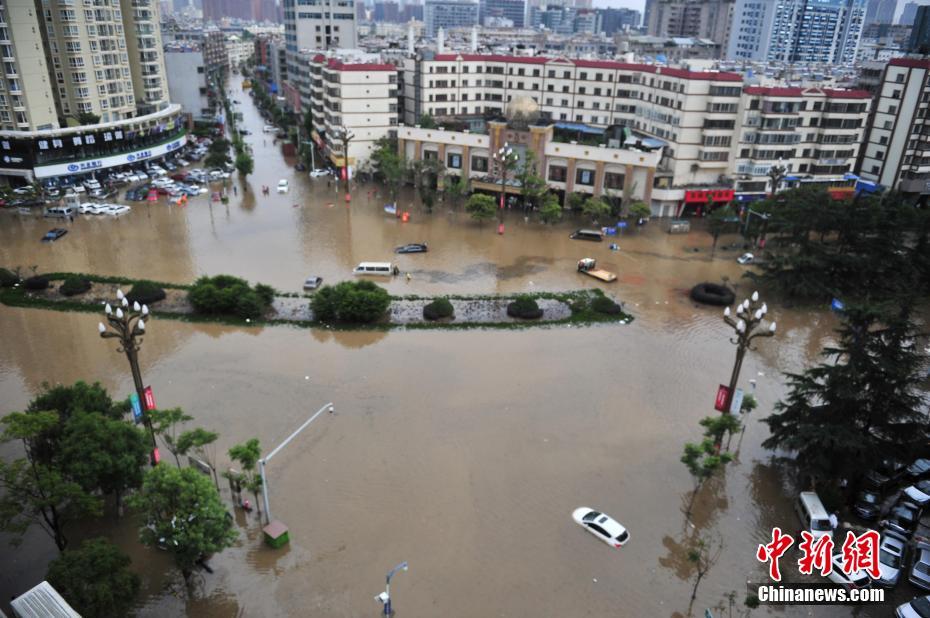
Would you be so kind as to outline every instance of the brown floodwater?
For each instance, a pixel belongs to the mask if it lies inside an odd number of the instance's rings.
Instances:
[[[711,413],[717,384],[728,379],[734,352],[718,310],[693,305],[686,296],[694,282],[730,277],[748,295],[734,248],[710,254],[711,237],[698,229],[680,237],[665,234],[658,221],[615,239],[621,250],[567,239],[577,220],[549,228],[510,212],[503,237],[442,204],[430,215],[411,204],[412,221],[405,224],[383,214],[378,185],[354,186],[350,206],[325,181],[294,173],[272,144],[247,96],[238,92],[256,156],[256,172],[226,206],[198,196],[185,207],[141,203],[123,218],[79,217],[57,243],[38,242],[52,221],[0,212],[0,265],[124,275],[184,283],[203,274],[230,273],[294,292],[309,274],[331,282],[347,279],[356,262],[395,259],[411,277],[383,281],[393,294],[480,293],[575,289],[599,284],[575,272],[576,260],[589,255],[620,276],[610,290],[638,318],[630,325],[524,330],[341,332],[284,327],[246,328],[152,320],[141,353],[142,371],[161,406],[182,406],[200,426],[219,432],[220,463],[231,445],[256,436],[268,452],[324,403],[334,401],[337,414],[323,416],[268,464],[273,514],[289,526],[291,544],[277,552],[262,545],[258,515],[237,512],[238,544],[212,559],[214,574],[201,573],[189,599],[165,555],[138,544],[135,519],[108,517],[72,528],[73,539],[105,534],[126,549],[144,580],[138,616],[378,616],[385,572],[405,559],[411,570],[396,576],[392,590],[397,616],[677,616],[687,612],[692,580],[685,549],[696,535],[725,543],[723,553],[700,588],[694,611],[715,606],[734,589],[742,600],[748,579],[759,580],[766,572],[754,553],[776,524],[794,530],[791,483],[760,445],[766,430],[758,421],[784,393],[780,373],[814,361],[835,322],[828,313],[795,311],[769,303],[780,332],[746,357],[741,386],[755,390],[761,404],[739,445],[739,460],[698,497],[692,528],[681,513],[692,482],[680,459],[683,442],[700,438],[698,419]],[[97,315],[0,307],[0,397],[4,411],[21,409],[43,384],[97,379],[119,397],[133,386],[124,359],[96,334]],[[20,548],[4,548],[0,596],[4,601],[39,582],[56,551],[47,538],[31,530]],[[577,528],[570,515],[579,505],[605,510],[630,529],[631,541],[617,552]],[[848,608],[761,609],[753,615],[849,615]],[[394,245],[427,241],[430,253],[394,257]],[[279,178],[291,179],[291,193],[260,196],[260,185],[275,186]],[[894,597],[903,601],[916,594],[904,583]],[[888,606],[860,612],[864,616],[888,615]],[[0,455],[16,457],[18,446],[7,444]]]

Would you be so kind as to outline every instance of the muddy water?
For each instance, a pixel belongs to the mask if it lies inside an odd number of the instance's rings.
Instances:
[[[397,575],[393,591],[397,616],[672,616],[687,611],[691,587],[685,547],[693,535],[680,510],[692,483],[679,459],[682,443],[699,437],[697,420],[710,412],[716,385],[728,378],[734,352],[718,312],[691,305],[683,292],[696,281],[740,277],[734,249],[709,257],[710,237],[700,232],[669,237],[654,223],[616,240],[621,250],[567,239],[579,220],[547,229],[512,212],[503,237],[443,205],[430,215],[411,205],[412,222],[404,224],[382,214],[377,185],[354,188],[350,207],[326,182],[295,175],[271,144],[246,96],[239,93],[258,162],[247,193],[240,187],[227,206],[196,197],[185,207],[139,204],[124,218],[79,218],[64,239],[49,245],[37,242],[50,222],[0,213],[0,264],[187,281],[201,274],[231,273],[293,291],[312,273],[330,282],[345,279],[356,262],[392,259],[395,244],[429,242],[430,253],[395,258],[413,277],[384,282],[395,293],[478,293],[579,288],[595,284],[574,271],[576,260],[589,255],[621,276],[613,291],[639,318],[629,326],[504,331],[344,333],[283,327],[246,329],[158,320],[152,323],[141,352],[143,373],[162,406],[183,406],[200,425],[220,432],[219,453],[254,435],[269,450],[326,401],[335,402],[337,415],[322,417],[268,465],[273,514],[290,526],[291,545],[277,552],[262,547],[257,515],[238,514],[239,544],[211,561],[216,574],[203,576],[188,601],[162,553],[139,546],[132,518],[90,522],[75,530],[75,539],[105,533],[125,548],[144,580],[139,616],[376,616],[385,571],[405,559],[411,571]],[[702,535],[726,543],[720,560],[701,586],[695,607],[699,613],[764,573],[753,554],[775,524],[794,529],[788,489],[760,446],[765,427],[750,421],[735,464],[698,499],[694,517]],[[5,411],[23,407],[44,381],[98,380],[120,396],[132,385],[124,360],[96,335],[96,316],[0,307],[0,400]],[[812,361],[832,326],[831,317],[774,307],[780,334],[746,357],[742,386],[754,379],[763,414],[783,392],[778,373]],[[0,598],[7,599],[39,581],[55,550],[45,538],[34,532],[5,559],[0,575]],[[627,526],[633,538],[621,551],[610,550],[574,525],[570,512],[582,504],[605,510]],[[273,187],[282,176],[291,179],[291,194],[258,196],[262,183]],[[0,453],[13,457],[16,447],[6,444]],[[771,613],[806,616],[806,609]],[[832,609],[816,615],[847,615]]]

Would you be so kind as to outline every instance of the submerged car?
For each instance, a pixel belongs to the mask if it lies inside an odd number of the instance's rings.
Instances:
[[[280,179],[277,188],[277,193],[288,193],[289,187],[288,180],[284,179]]]
[[[323,177],[324,176],[329,175],[329,170],[320,168],[310,170],[309,174],[311,178]]]
[[[303,289],[308,291],[317,289],[321,285],[323,280],[322,277],[316,276],[311,276],[306,279],[303,285]]]
[[[745,253],[738,258],[737,257],[737,262],[742,265],[747,265],[753,263],[754,259],[754,255],[751,253]]]
[[[930,503],[930,480],[924,480],[910,486],[906,487],[903,491],[908,500],[922,507]]]
[[[843,587],[847,590],[869,588],[871,587],[871,580],[868,574],[865,570],[858,570],[846,575],[843,570],[843,557],[842,553],[837,553],[833,555],[832,566],[832,571],[826,576],[830,581]]]
[[[58,239],[67,234],[67,230],[60,228],[53,228],[46,233],[42,238],[42,242],[52,242]]]
[[[880,586],[889,588],[894,586],[898,583],[902,571],[906,562],[908,542],[906,537],[889,530],[882,530],[881,535],[881,543],[879,547],[879,567],[881,574],[876,583]]]
[[[930,590],[930,545],[923,543],[918,543],[909,578],[910,583],[921,588]]]
[[[877,492],[865,490],[858,494],[856,502],[854,506],[854,510],[859,517],[865,520],[874,520],[879,516],[881,504],[881,500],[880,496]]]
[[[907,467],[906,471],[909,476],[913,478],[920,478],[926,475],[930,472],[930,459],[921,458],[916,460],[910,465]]]
[[[926,596],[916,598],[897,607],[895,613],[895,618],[930,618],[930,596]]]
[[[427,252],[428,248],[426,243],[412,243],[404,245],[395,248],[395,253],[401,254],[414,253],[418,253]]]
[[[572,514],[574,521],[595,536],[612,547],[619,548],[629,541],[629,533],[622,525],[608,515],[587,507],[581,507],[574,510]]]

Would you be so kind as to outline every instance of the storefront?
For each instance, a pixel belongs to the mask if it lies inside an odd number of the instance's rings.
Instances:
[[[676,218],[687,216],[695,216],[699,217],[710,211],[733,201],[735,196],[734,190],[730,189],[709,189],[707,190],[686,190],[684,198],[681,203]]]

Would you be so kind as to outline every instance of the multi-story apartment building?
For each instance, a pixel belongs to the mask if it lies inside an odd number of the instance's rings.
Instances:
[[[481,0],[479,4],[479,23],[483,25],[488,18],[503,18],[512,22],[512,26],[518,28],[524,27],[526,14],[526,4],[525,0]]]
[[[649,35],[660,36],[707,38],[725,46],[728,40],[734,5],[734,0],[655,0],[649,11],[649,21],[646,25]]]
[[[165,46],[164,53],[168,87],[171,101],[180,105],[188,120],[188,126],[192,126],[193,120],[208,118],[212,112],[208,95],[207,73],[202,52],[198,44],[187,44],[173,43]]]
[[[396,130],[398,122],[398,89],[397,68],[392,65],[370,61],[366,58],[337,57],[318,54],[309,60],[310,103],[312,111],[314,130],[311,137],[317,145],[329,158],[333,165],[341,168],[347,165],[350,171],[367,161],[376,141]],[[343,152],[342,133],[352,135],[347,154]]]
[[[204,56],[205,65],[209,73],[229,71],[229,56],[226,47],[226,36],[222,31],[214,29],[203,31],[200,41],[201,48]]]
[[[767,60],[794,63],[813,63],[844,64],[854,62],[863,27],[866,7],[865,0],[779,0],[776,4],[771,31],[767,33],[770,37]]]
[[[734,188],[748,200],[766,193],[759,184],[780,157],[793,176],[789,183],[834,181],[853,171],[868,112],[870,94],[859,91],[744,88],[741,74],[716,71],[698,71],[614,61],[463,54],[424,54],[422,58],[405,60],[403,73],[405,125],[416,125],[423,113],[447,121],[469,116],[497,118],[504,114],[508,103],[521,97],[536,102],[541,119],[569,127],[580,124],[596,127],[619,125],[655,139],[665,148],[654,175],[651,195],[655,214],[670,214],[708,197],[703,188]]]
[[[45,129],[59,126],[57,95],[46,58],[40,30],[40,16],[33,0],[8,0],[0,9],[0,48],[2,52],[4,69],[0,75],[0,129],[9,130],[15,129],[26,130]],[[64,73],[62,69],[61,74],[64,82]]]
[[[771,41],[772,26],[777,6],[778,0],[736,0],[730,33],[727,45],[725,57],[732,60],[764,61],[768,56],[769,45]]]
[[[448,30],[460,27],[470,27],[478,24],[478,3],[467,0],[426,0],[424,6],[424,20],[426,28],[426,37],[436,37],[440,29]]]
[[[285,39],[289,54],[295,54],[302,49],[310,49],[353,48],[357,47],[357,14],[354,0],[284,0],[283,5],[284,9]]]
[[[861,177],[888,188],[898,189],[908,194],[919,195],[925,200],[930,196],[930,117],[927,112],[930,107],[930,60],[923,58],[896,58],[887,63],[876,97],[876,105],[869,129],[860,168]]]

